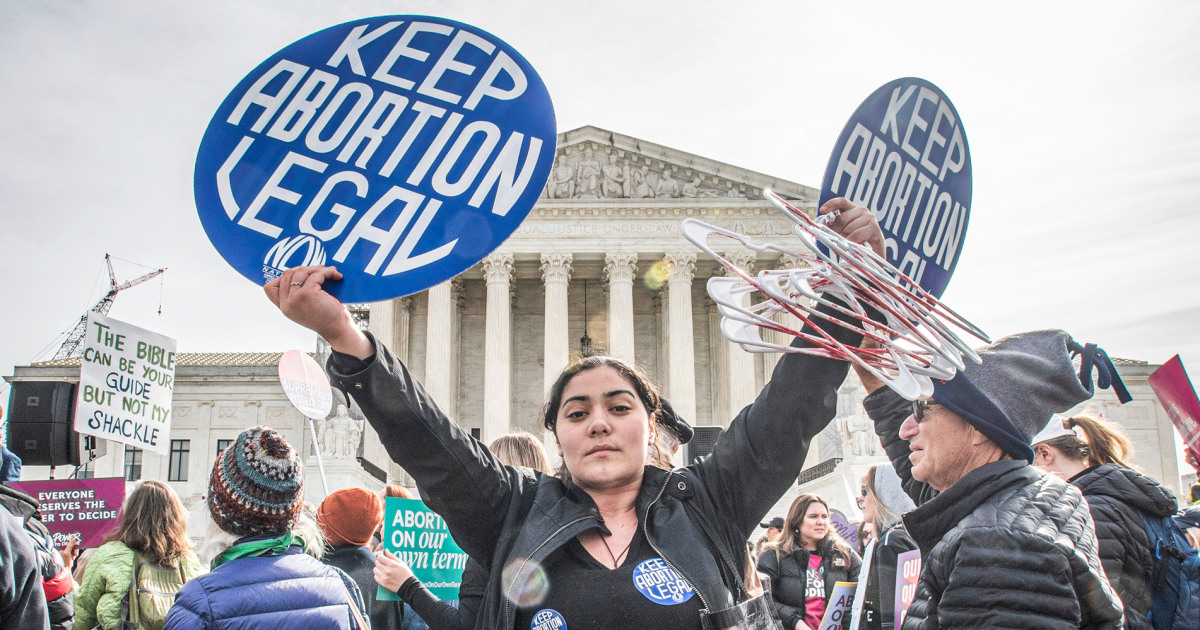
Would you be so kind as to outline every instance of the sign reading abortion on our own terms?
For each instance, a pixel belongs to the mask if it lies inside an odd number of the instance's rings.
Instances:
[[[164,455],[169,455],[172,400],[177,343],[171,338],[91,312],[88,319],[76,406],[74,429],[81,433],[119,442]]]
[[[507,43],[473,26],[438,18],[402,15],[360,19],[314,33],[282,49],[248,74],[221,104],[205,133],[198,153],[194,181],[196,204],[206,233],[225,260],[257,285],[273,279],[291,266],[335,264],[345,279],[325,288],[344,302],[370,302],[411,294],[445,281],[476,264],[511,235],[535,203],[549,176],[556,146],[556,124],[548,91],[531,65]]]
[[[826,168],[819,204],[840,196],[873,210],[884,232],[888,261],[926,290],[940,298],[956,266],[967,229],[972,191],[971,161],[965,131],[957,112],[947,96],[933,84],[920,78],[905,78],[892,81],[873,92],[859,107],[843,129]]]
[[[384,537],[383,542],[385,550],[396,554],[409,566],[415,576],[440,600],[457,600],[463,571],[468,557],[451,537],[444,520],[418,500],[388,497],[385,504]],[[380,586],[376,598],[383,600],[399,600],[397,595]]]
[[[98,547],[104,543],[104,537],[116,524],[125,493],[125,481],[121,478],[101,478],[82,480],[73,479],[44,481],[10,482],[14,487],[38,499],[43,522],[50,532],[56,547],[64,548],[70,539],[76,539],[80,549]]]

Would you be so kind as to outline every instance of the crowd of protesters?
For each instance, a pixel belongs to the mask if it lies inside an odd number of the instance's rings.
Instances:
[[[802,353],[785,353],[756,400],[735,416],[707,456],[677,467],[672,460],[694,433],[640,368],[610,357],[583,357],[551,383],[539,423],[554,440],[559,467],[553,470],[539,440],[526,433],[502,437],[486,448],[451,420],[389,349],[357,326],[344,306],[321,286],[341,277],[333,267],[299,267],[268,283],[265,290],[284,315],[319,334],[333,347],[327,369],[335,386],[350,394],[393,460],[412,477],[424,503],[441,517],[467,558],[457,600],[438,601],[401,557],[381,545],[386,497],[413,498],[403,487],[337,489],[316,506],[305,502],[301,456],[277,430],[248,428],[216,458],[210,477],[198,550],[188,540],[185,508],[167,483],[142,481],[129,494],[106,544],[81,556],[57,553],[38,517],[36,499],[0,485],[0,628],[140,628],[148,630],[286,629],[665,628],[818,629],[836,604],[830,600],[838,582],[853,583],[854,614],[842,617],[841,628],[902,629],[965,628],[1164,628],[1156,599],[1162,584],[1163,549],[1146,524],[1156,519],[1175,524],[1194,546],[1200,542],[1200,507],[1182,512],[1168,488],[1134,470],[1129,441],[1115,424],[1086,415],[1059,416],[1093,397],[1095,385],[1119,380],[1063,331],[1038,331],[1006,337],[978,350],[979,358],[920,401],[907,401],[865,370],[855,369],[868,394],[863,403],[890,462],[872,466],[862,478],[857,502],[862,516],[855,545],[837,533],[828,501],[810,493],[794,498],[785,516],[762,520],[795,481],[812,439],[830,423],[849,363]],[[872,212],[837,198],[821,208],[840,235],[883,252],[882,234]],[[909,606],[897,600],[898,558],[919,550],[922,568]],[[821,333],[848,345],[866,344],[852,328],[823,322]],[[21,462],[4,451],[3,481],[18,480]],[[746,544],[759,526],[767,530],[754,545]]]

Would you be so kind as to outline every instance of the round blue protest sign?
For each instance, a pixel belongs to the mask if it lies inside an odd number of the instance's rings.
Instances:
[[[632,577],[635,588],[645,597],[653,603],[666,606],[677,605],[689,601],[696,593],[689,583],[685,580],[669,565],[661,558],[649,558],[638,564],[632,572]]]
[[[508,238],[532,208],[547,180],[555,153],[556,127],[551,100],[543,82],[527,61],[505,42],[473,26],[438,18],[402,15],[361,19],[316,32],[282,49],[248,74],[221,104],[205,132],[197,157],[194,181],[196,203],[205,232],[224,259],[247,278],[261,285],[290,267],[311,264],[336,265],[346,278],[327,289],[344,302],[369,302],[412,294],[447,280],[476,264]]]
[[[888,261],[934,296],[941,297],[956,266],[967,229],[972,191],[971,161],[965,131],[957,111],[943,92],[932,83],[918,78],[903,78],[890,82],[876,90],[858,108],[843,129],[826,168],[819,203],[843,196],[856,204],[870,208],[878,219],[885,235]]]

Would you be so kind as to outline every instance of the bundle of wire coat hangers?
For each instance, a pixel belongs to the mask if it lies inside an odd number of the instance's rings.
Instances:
[[[835,215],[827,215],[815,220],[768,189],[763,195],[795,224],[795,232],[811,253],[803,253],[771,244],[755,245],[747,236],[689,218],[680,226],[685,237],[732,272],[730,276],[709,278],[707,289],[722,315],[721,330],[726,337],[749,352],[793,352],[851,361],[867,370],[909,401],[933,395],[932,379],[947,380],[964,367],[964,360],[980,361],[978,355],[955,333],[955,328],[988,343],[988,335],[949,308],[864,245],[849,242],[824,224]],[[709,238],[714,236],[728,238],[755,252],[775,251],[807,263],[808,267],[786,270],[763,270],[753,277],[710,247]],[[878,343],[878,347],[848,347],[815,324],[820,319],[857,332]],[[802,338],[812,346],[797,348],[764,340],[760,332],[764,329]],[[810,326],[813,333],[794,329],[773,318],[776,313],[789,313]],[[764,297],[763,301],[747,305],[746,297],[757,291]],[[817,309],[822,306],[843,316],[836,318]],[[824,245],[830,253],[825,255],[818,245]]]

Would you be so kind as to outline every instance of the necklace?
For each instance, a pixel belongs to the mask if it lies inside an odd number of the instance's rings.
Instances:
[[[619,568],[626,557],[631,547],[633,540],[632,536],[619,555],[613,553],[612,549],[607,542],[606,537],[601,534],[600,539],[608,552],[613,562],[613,569]]]

